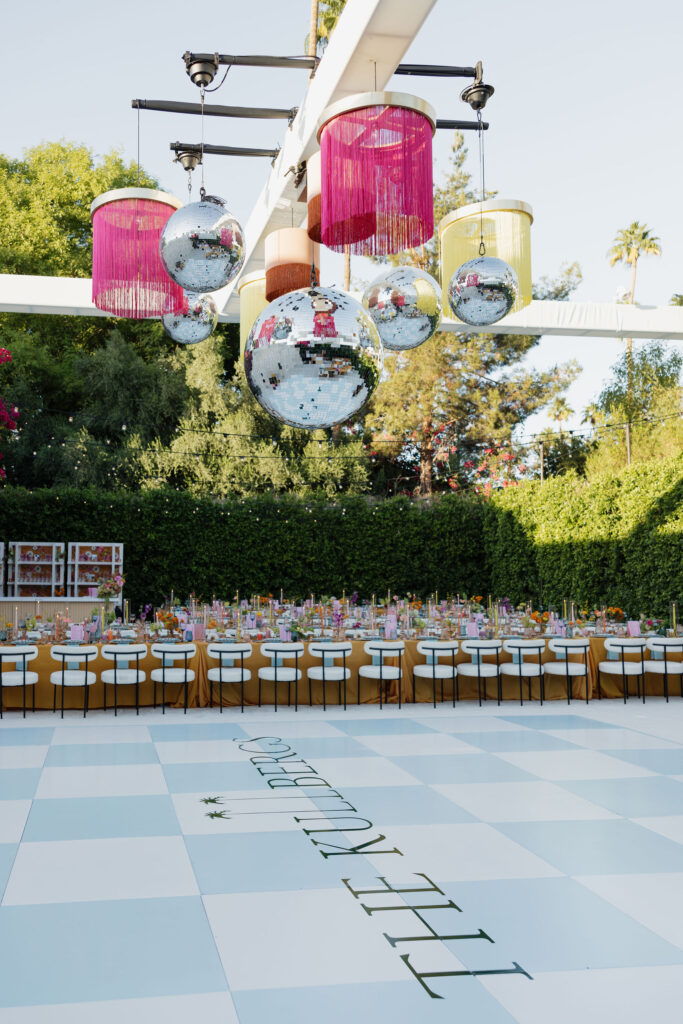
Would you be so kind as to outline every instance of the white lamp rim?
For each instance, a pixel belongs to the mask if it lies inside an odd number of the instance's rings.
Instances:
[[[245,285],[261,281],[265,285],[266,272],[264,268],[260,270],[254,271],[240,277],[236,285],[238,294]]]
[[[451,224],[480,213],[503,212],[520,212],[527,215],[533,224],[533,210],[529,204],[520,200],[494,198],[483,202],[471,203],[459,207],[442,218],[438,225],[439,235]]]
[[[171,194],[161,190],[155,189],[132,187],[127,187],[108,191],[98,196],[92,201],[90,209],[91,216],[100,207],[109,203],[129,199],[138,199],[158,202],[178,209],[184,204],[181,200]]]
[[[329,121],[345,113],[370,107],[381,106],[398,107],[415,111],[423,115],[431,122],[433,136],[436,130],[436,113],[433,107],[426,101],[413,95],[399,92],[387,91],[374,91],[369,92],[353,94],[343,98],[328,106],[323,112],[318,122],[317,137],[319,142],[324,128]]]

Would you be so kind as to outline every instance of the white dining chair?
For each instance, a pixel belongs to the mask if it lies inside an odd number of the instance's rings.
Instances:
[[[455,708],[456,699],[459,701],[458,672],[455,660],[459,647],[458,641],[423,640],[417,643],[417,652],[425,657],[425,664],[418,664],[413,667],[412,676],[413,704],[415,701],[415,677],[428,679],[432,681],[433,705],[436,709],[436,683],[440,681],[441,700],[442,704],[444,700],[444,680],[450,680],[452,684],[452,703]],[[448,659],[444,664],[439,661],[441,657]]]
[[[3,688],[10,688],[23,687],[23,717],[26,718],[26,693],[27,687],[31,687],[32,693],[32,710],[35,711],[35,686],[38,682],[38,672],[27,670],[27,663],[35,659],[38,655],[38,648],[34,645],[13,645],[0,647],[0,718],[3,718]],[[15,667],[5,670],[6,663]]]
[[[621,677],[624,704],[629,697],[629,677],[637,677],[637,693],[645,703],[645,682],[644,678],[645,666],[645,652],[647,648],[647,638],[606,637],[604,645],[609,659],[598,662],[598,698],[601,699],[601,674]],[[627,654],[640,654],[640,660],[627,660]],[[609,652],[614,653],[614,658],[609,658]]]
[[[398,681],[398,704],[401,708],[402,658],[405,648],[405,641],[369,640],[364,645],[364,653],[372,658],[372,663],[360,666],[358,673],[358,703],[360,703],[361,691],[361,679],[368,679],[379,683],[379,700],[381,709],[388,696],[388,684],[393,681]],[[398,658],[398,665],[386,664],[388,658],[392,660]]]
[[[135,699],[136,715],[139,715],[139,684],[146,680],[146,672],[140,668],[140,658],[147,657],[147,646],[143,644],[104,644],[100,651],[102,658],[108,661],[113,661],[114,667],[100,672],[100,679],[103,685],[103,709],[107,711],[107,685],[114,685],[114,714],[117,715],[118,705],[118,686],[135,686]],[[134,667],[130,666],[134,661]]]
[[[343,708],[347,709],[347,682],[350,677],[350,671],[346,666],[346,657],[352,653],[352,643],[343,641],[334,642],[320,641],[313,641],[308,643],[308,653],[313,657],[322,659],[322,664],[313,666],[307,669],[307,675],[309,686],[309,706],[312,706],[312,681],[322,682],[323,696],[323,709],[326,710],[326,684],[331,683],[336,683],[338,691],[338,703],[342,704],[342,685],[343,687]],[[342,666],[334,663],[340,658],[343,662]]]
[[[298,683],[301,678],[301,672],[298,666],[299,657],[304,651],[304,644],[300,642],[267,641],[261,644],[261,653],[271,661],[271,665],[259,668],[258,673],[258,705],[261,706],[262,681],[273,683],[274,689],[274,701],[275,713],[278,708],[278,685],[287,684],[288,706],[291,702],[291,682],[295,683],[295,711],[298,711]],[[293,668],[282,663],[295,659],[295,664]]]
[[[196,656],[196,645],[192,643],[156,643],[151,646],[151,654],[161,661],[161,668],[153,669],[151,673],[151,678],[154,683],[154,708],[157,703],[157,683],[162,683],[162,714],[165,714],[165,689],[167,684],[181,684],[184,688],[184,713],[187,714],[189,683],[195,680],[195,672],[189,668],[189,660]],[[183,660],[182,667],[176,667],[174,662]]]
[[[586,703],[589,703],[588,669],[588,656],[590,645],[588,638],[551,638],[548,642],[548,649],[554,653],[556,660],[544,663],[543,667],[545,676],[564,677],[566,686],[567,698],[568,703],[571,703],[573,684],[574,679],[583,677],[585,683]],[[583,662],[570,660],[570,655],[583,655]]]
[[[497,688],[497,703],[501,704],[502,696],[500,674],[500,653],[502,649],[502,641],[497,639],[463,639],[460,645],[461,652],[470,655],[470,662],[460,663],[457,667],[459,676],[477,679],[479,707],[482,703],[482,691],[484,696],[484,700],[488,700],[487,687],[488,679],[495,679]],[[496,659],[495,664],[483,659],[494,655]]]
[[[53,712],[56,711],[56,701],[57,687],[61,688],[61,717],[64,717],[64,697],[65,687],[84,687],[83,716],[87,715],[89,687],[95,684],[97,680],[96,673],[88,669],[89,662],[98,656],[98,648],[94,645],[81,646],[64,644],[52,646],[49,651],[52,659],[61,663],[61,670],[51,673],[50,680],[55,688],[53,692]],[[79,668],[81,662],[85,662],[85,669]]]
[[[683,660],[673,660],[670,655],[676,653],[683,653],[683,638],[674,638],[652,637],[647,640],[647,648],[653,657],[645,659],[644,666],[646,673],[662,674],[663,678],[665,699],[669,702],[669,676],[678,677],[680,685],[680,694],[683,699]]]
[[[252,645],[248,643],[236,643],[223,641],[211,642],[207,645],[207,655],[210,659],[218,661],[218,667],[213,667],[208,670],[208,676],[210,687],[210,703],[213,707],[213,683],[217,681],[219,688],[219,703],[220,713],[223,713],[223,685],[228,684],[239,686],[241,695],[241,712],[244,713],[244,686],[251,678],[251,671],[244,667],[245,658],[250,658],[253,650]],[[234,665],[239,660],[239,666]]]
[[[544,680],[542,660],[542,656],[545,650],[545,639],[524,639],[514,638],[503,641],[503,650],[513,655],[513,663],[506,662],[501,665],[501,676],[507,676],[518,678],[519,682],[520,704],[523,705],[523,681],[528,680],[529,700],[532,700],[532,679],[539,679],[539,692],[541,706],[544,700]],[[535,656],[537,661],[525,661],[525,655]]]

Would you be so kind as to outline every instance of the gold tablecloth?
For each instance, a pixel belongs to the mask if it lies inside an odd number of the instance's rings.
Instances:
[[[187,662],[196,675],[188,690],[188,707],[208,706],[212,703],[208,669],[219,664],[207,656],[207,643],[196,642],[197,654]],[[35,688],[35,708],[53,708],[55,689],[50,682],[51,673],[59,670],[60,663],[51,658],[49,644],[38,647],[38,657],[27,665],[28,670],[38,672],[39,681]],[[402,658],[401,698],[407,703],[413,700],[412,668],[425,660],[417,651],[417,640],[407,640]],[[358,668],[371,660],[364,652],[364,640],[354,640],[346,664],[351,673],[347,686],[347,704],[352,705],[358,701]],[[271,663],[261,652],[259,643],[254,643],[251,657],[245,659],[245,667],[251,671],[251,679],[245,686],[244,701],[246,706],[258,703],[258,669]],[[597,698],[597,664],[606,658],[603,638],[591,638],[588,665],[588,697]],[[100,680],[101,672],[114,666],[99,655],[87,665],[99,679],[89,690],[89,709],[102,708],[104,704],[104,687]],[[148,646],[147,656],[140,659],[140,667],[146,674],[146,681],[139,686],[140,706],[151,706],[155,696],[150,672],[161,665],[160,660],[150,655]],[[298,689],[299,704],[309,704],[309,688],[306,672],[307,668],[321,665],[321,659],[310,657],[307,649],[298,661],[302,676]],[[545,675],[545,700],[567,700],[564,676]],[[602,674],[600,695],[604,698],[623,697],[621,675]],[[458,676],[459,699],[477,700],[477,677]],[[516,676],[501,676],[503,700],[519,700],[519,683]],[[432,701],[432,680],[415,677],[415,697],[418,702]],[[379,703],[378,682],[366,679],[361,686],[361,703]],[[3,709],[22,707],[21,686],[2,690]],[[64,708],[83,708],[83,688],[65,687]],[[175,707],[183,707],[184,694],[182,685],[168,683],[166,690],[166,701]],[[663,695],[663,676],[656,674],[645,674],[646,694]],[[122,707],[135,705],[135,686],[121,685],[118,689],[117,703]],[[223,684],[223,705],[232,706],[240,704],[240,688],[232,684]],[[586,693],[583,676],[573,678],[573,698],[585,701]],[[274,703],[273,683],[262,682],[262,702],[270,706]],[[312,703],[318,705],[323,703],[322,682],[314,681],[312,685]],[[497,699],[497,679],[487,679],[485,694],[488,701]],[[327,703],[336,704],[338,697],[336,683],[328,683],[326,689]],[[680,676],[669,678],[669,695],[679,696],[681,683]],[[398,683],[393,681],[389,686],[389,703],[398,702]],[[287,687],[280,683],[277,704],[287,703]],[[453,684],[447,679],[444,686],[444,700],[451,701]],[[538,679],[531,682],[532,700],[540,699]],[[637,677],[629,677],[629,691],[633,696],[637,690]],[[107,707],[113,707],[113,684],[107,687]],[[459,651],[455,658],[456,664],[470,661],[469,656]],[[554,660],[554,654],[546,648],[542,658],[543,663]],[[529,680],[523,680],[524,701],[529,699]],[[218,683],[213,683],[213,703],[218,704]],[[501,651],[500,662],[511,662],[511,655]],[[31,688],[27,688],[27,707],[33,706]],[[441,697],[441,683],[437,679],[437,702]],[[157,699],[161,701],[161,684],[157,684]],[[640,655],[629,655],[629,660],[640,660]],[[57,708],[62,695],[57,687]],[[582,661],[582,656],[571,656],[571,660]],[[681,653],[669,656],[681,660]],[[294,702],[294,687],[292,683],[291,698]],[[15,667],[5,663],[8,670]]]

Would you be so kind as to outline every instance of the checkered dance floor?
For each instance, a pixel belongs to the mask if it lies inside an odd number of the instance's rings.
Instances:
[[[622,1024],[680,1024],[683,986],[683,701],[586,705],[415,707],[287,710],[156,712],[66,716],[5,714],[0,736],[0,1024],[187,1024],[264,1024],[461,1022],[465,1024],[602,1024],[608,1015]]]

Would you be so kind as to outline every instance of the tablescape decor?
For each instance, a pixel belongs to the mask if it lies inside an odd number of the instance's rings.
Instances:
[[[186,204],[172,214],[164,226],[159,243],[161,261],[171,279],[183,289],[189,292],[202,294],[220,289],[236,277],[243,265],[246,253],[241,225],[228,209],[224,200],[217,196],[203,194],[199,202]]]
[[[98,597],[104,600],[103,616],[102,620],[105,624],[113,620],[114,614],[111,610],[111,604],[112,598],[120,596],[125,580],[122,575],[116,574],[115,576],[101,581],[98,587]]]
[[[404,266],[385,271],[368,286],[363,294],[362,303],[371,315],[385,348],[398,351],[410,350],[419,346],[434,336],[440,326],[442,309],[440,287],[431,275],[415,267]]]
[[[213,332],[217,323],[218,313],[215,301],[211,294],[198,294],[187,292],[184,295],[182,310],[164,314],[161,319],[162,325],[167,335],[180,344],[193,345],[206,340]]]

